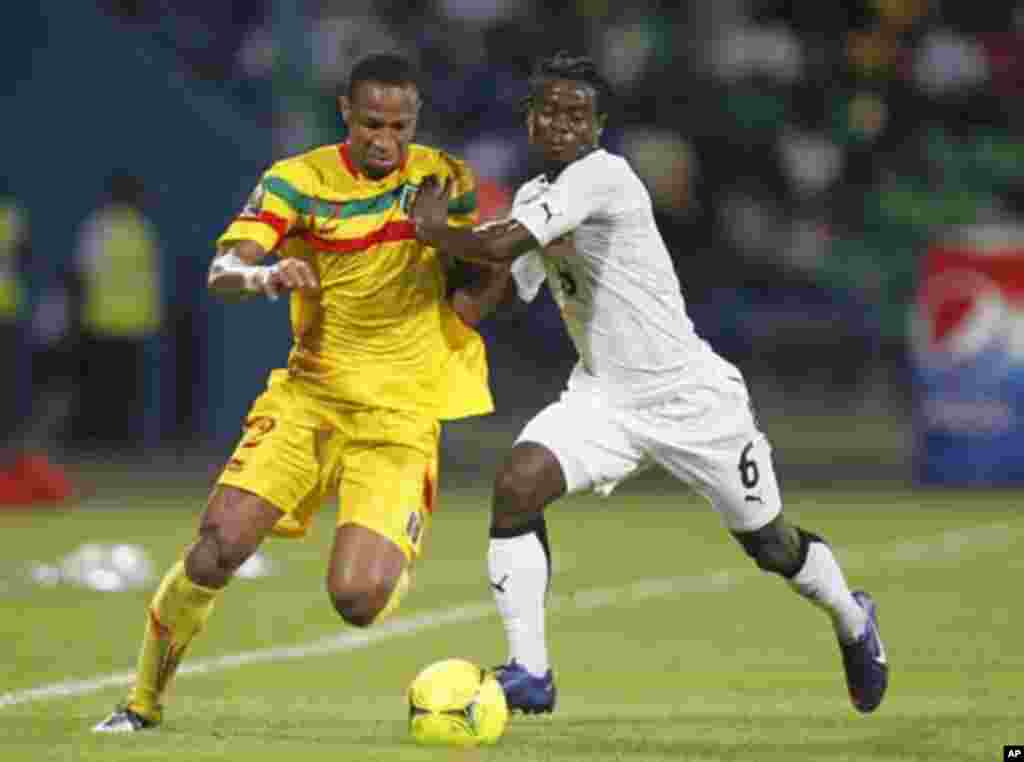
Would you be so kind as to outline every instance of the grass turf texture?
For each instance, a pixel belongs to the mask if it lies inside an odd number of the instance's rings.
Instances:
[[[564,501],[548,514],[556,567],[549,637],[560,692],[558,709],[551,718],[514,717],[498,747],[470,752],[422,749],[407,740],[404,689],[419,669],[437,659],[458,655],[491,666],[505,657],[501,622],[486,608],[490,600],[485,574],[487,492],[447,487],[414,586],[397,620],[479,603],[466,621],[399,635],[352,650],[182,675],[173,685],[162,729],[134,736],[95,736],[87,732],[125,693],[120,686],[80,695],[0,705],[0,744],[3,760],[247,760],[516,760],[652,760],[792,762],[909,760],[958,762],[998,760],[1003,744],[1021,742],[1024,689],[1024,649],[1016,583],[1024,569],[1017,551],[1024,527],[1016,491],[791,491],[786,510],[794,521],[832,540],[853,584],[875,593],[893,672],[890,694],[877,714],[862,717],[849,706],[834,638],[826,617],[747,561],[702,500],[661,484],[626,485],[608,501],[587,496]],[[103,593],[60,587],[8,590],[0,617],[0,636],[8,654],[0,668],[0,692],[9,697],[41,685],[132,671],[149,592]],[[264,548],[281,569],[277,577],[233,582],[186,658],[186,665],[245,651],[306,644],[349,632],[332,611],[322,587],[333,512],[324,507],[312,538],[302,541],[271,540]],[[153,494],[102,493],[72,512],[0,513],[8,569],[30,559],[53,560],[85,541],[138,543],[165,569],[191,537],[204,495],[183,490]]]

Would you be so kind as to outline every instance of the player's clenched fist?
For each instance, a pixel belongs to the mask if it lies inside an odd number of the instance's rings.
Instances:
[[[295,258],[285,258],[272,267],[265,288],[267,295],[274,298],[283,293],[297,289],[318,290],[319,286],[318,276],[310,265],[306,261]]]
[[[236,247],[227,248],[212,261],[208,278],[208,286],[212,292],[228,298],[238,298],[253,294],[261,294],[274,301],[282,294],[297,289],[317,291],[319,287],[318,277],[309,262],[296,258],[285,258],[270,266],[254,264],[265,256],[263,249],[254,242],[244,241]]]

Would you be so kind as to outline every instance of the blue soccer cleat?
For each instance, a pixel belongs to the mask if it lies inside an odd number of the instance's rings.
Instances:
[[[555,706],[557,692],[554,683],[552,671],[549,669],[543,677],[534,676],[514,659],[507,664],[494,668],[495,675],[504,691],[509,710],[532,714],[551,713]]]
[[[853,596],[859,605],[866,611],[868,618],[866,629],[859,639],[850,644],[840,644],[847,683],[851,700],[856,709],[864,713],[872,712],[881,704],[888,685],[889,668],[885,649],[880,636],[877,617],[876,605],[870,595],[861,591],[854,591]]]

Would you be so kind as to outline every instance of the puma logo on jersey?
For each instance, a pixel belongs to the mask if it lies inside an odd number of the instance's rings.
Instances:
[[[509,578],[509,574],[505,574],[498,582],[490,581],[490,584],[493,589],[504,594],[506,592],[505,588],[505,584]]]

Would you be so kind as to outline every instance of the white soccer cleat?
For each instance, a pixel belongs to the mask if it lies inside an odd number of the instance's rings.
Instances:
[[[92,732],[113,734],[118,733],[132,733],[156,727],[157,723],[149,720],[127,707],[118,707],[110,716],[92,728]]]

